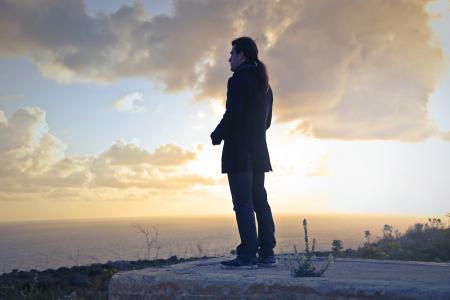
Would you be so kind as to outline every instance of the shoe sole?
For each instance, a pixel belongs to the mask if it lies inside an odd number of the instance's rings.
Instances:
[[[237,270],[241,269],[244,270],[248,270],[255,269],[259,266],[255,265],[251,266],[231,266],[221,265],[221,268],[227,270],[232,270],[230,269]]]
[[[267,268],[273,268],[278,266],[278,263],[258,263],[258,267]]]

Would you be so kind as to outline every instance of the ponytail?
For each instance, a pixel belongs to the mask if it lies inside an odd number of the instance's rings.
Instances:
[[[269,88],[269,78],[266,66],[263,62],[259,60],[258,55],[258,51],[257,46],[253,39],[249,37],[240,37],[234,40],[230,43],[235,47],[237,53],[243,52],[247,60],[256,64],[257,68],[257,72],[258,80],[266,93]]]
[[[269,79],[267,70],[265,64],[257,58],[255,62],[256,62],[257,66],[258,74],[258,78],[260,82],[264,88],[264,91],[268,92],[267,91],[269,88]]]

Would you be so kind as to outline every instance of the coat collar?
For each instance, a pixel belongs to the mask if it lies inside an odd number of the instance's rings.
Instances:
[[[240,64],[236,70],[234,72],[235,74],[245,69],[252,67],[256,67],[256,62],[254,62],[244,61],[244,62]]]

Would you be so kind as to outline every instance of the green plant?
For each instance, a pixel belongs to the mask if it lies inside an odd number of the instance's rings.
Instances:
[[[440,218],[428,218],[428,222],[422,223],[417,223],[409,227],[406,232],[402,234],[392,226],[385,224],[382,229],[383,235],[380,239],[373,241],[370,240],[370,233],[367,229],[364,234],[366,240],[363,246],[353,251],[347,251],[343,254],[348,257],[356,257],[376,259],[384,259],[405,260],[422,261],[445,262],[450,261],[450,225],[446,225]]]
[[[332,251],[333,255],[337,255],[343,248],[343,244],[341,240],[333,240],[332,245]]]
[[[303,221],[304,235],[305,249],[305,253],[299,253],[294,244],[294,251],[288,257],[288,265],[291,271],[291,275],[294,277],[319,277],[327,270],[333,260],[333,256],[330,252],[326,263],[322,265],[319,269],[315,266],[313,262],[315,246],[315,239],[313,239],[313,244],[312,251],[310,251],[309,246],[309,240],[307,226],[307,222],[305,218]]]
[[[364,233],[364,235],[366,240],[365,244],[368,244],[366,245],[370,244],[371,240],[371,234],[369,230],[365,230]]]

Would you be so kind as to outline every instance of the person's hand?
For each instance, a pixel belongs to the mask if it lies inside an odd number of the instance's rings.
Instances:
[[[218,145],[220,144],[222,139],[218,137],[215,133],[216,132],[212,132],[210,136],[212,141],[213,146],[214,145]]]

